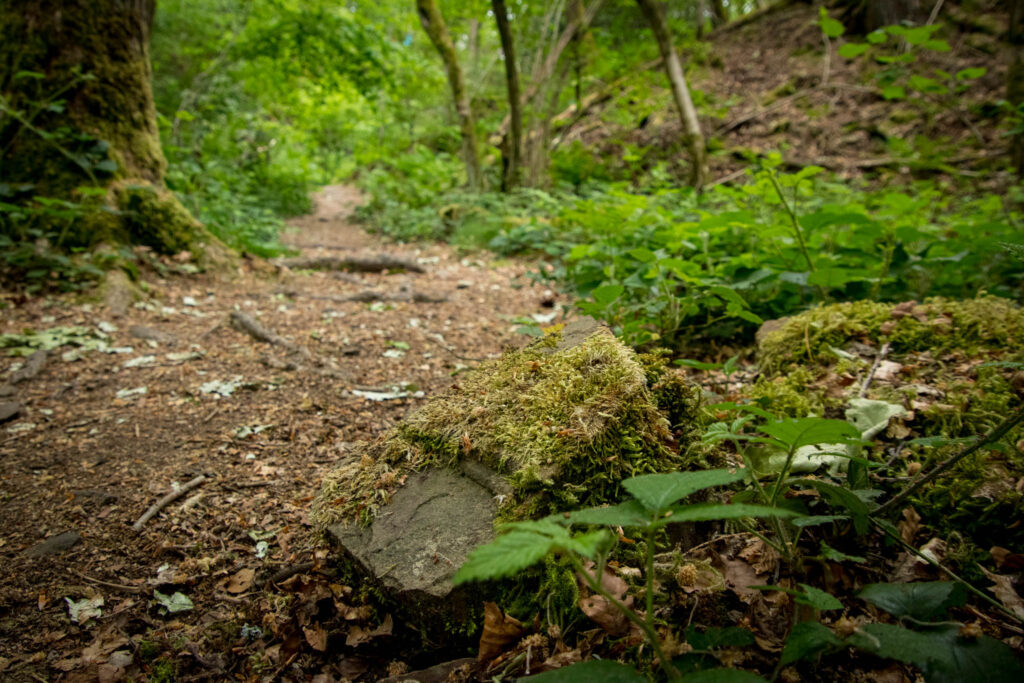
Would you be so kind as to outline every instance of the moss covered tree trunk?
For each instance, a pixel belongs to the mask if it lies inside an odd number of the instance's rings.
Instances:
[[[167,254],[187,250],[205,256],[211,247],[223,250],[164,187],[166,162],[160,146],[151,83],[149,40],[156,0],[4,0],[0,5],[0,187],[1,199],[33,209],[23,218],[6,217],[3,230],[16,233],[28,224],[52,234],[58,222],[60,246],[93,245],[100,242],[142,244]],[[72,218],[39,210],[39,197],[68,201]]]
[[[685,141],[691,156],[690,183],[698,189],[704,184],[707,175],[705,142],[694,104],[690,95],[678,54],[674,47],[661,5],[657,0],[636,0],[649,23],[657,41],[683,129]]]
[[[415,0],[421,24],[440,55],[445,65],[456,111],[458,117],[467,176],[467,182],[470,188],[477,189],[481,186],[481,175],[476,138],[475,125],[463,75],[452,39],[435,0]]]

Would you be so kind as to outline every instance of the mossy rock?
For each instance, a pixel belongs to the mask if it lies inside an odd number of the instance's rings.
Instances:
[[[395,600],[406,619],[429,631],[447,623],[461,623],[477,597],[452,589],[450,579],[472,549],[493,538],[495,524],[620,500],[620,481],[636,474],[706,467],[705,450],[693,436],[698,429],[700,394],[655,356],[639,357],[594,320],[585,319],[460,377],[457,386],[431,400],[377,440],[364,445],[326,477],[313,507],[313,522],[340,546],[343,559],[383,595]]]

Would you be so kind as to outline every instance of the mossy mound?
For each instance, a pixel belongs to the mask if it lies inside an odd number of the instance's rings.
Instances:
[[[357,456],[328,475],[313,508],[314,521],[321,527],[353,521],[369,522],[411,472],[433,466],[454,467],[462,460],[479,462],[506,478],[513,492],[500,505],[501,518],[520,519],[619,499],[619,481],[634,475],[703,465],[696,448],[680,450],[648,381],[648,371],[633,352],[616,339],[607,329],[587,319],[519,350],[514,350],[460,378],[457,386],[437,397],[374,442],[367,444]],[[676,389],[663,368],[650,369],[661,397],[689,401],[690,406],[673,410],[675,416],[695,414],[699,393]]]
[[[893,364],[888,373],[880,372],[869,386],[866,397],[902,405],[908,417],[891,424],[887,440],[876,445],[876,459],[890,461],[900,475],[900,465],[928,468],[964,447],[958,440],[934,447],[912,441],[918,437],[972,438],[989,431],[1020,407],[1024,392],[1024,310],[1013,302],[990,295],[962,301],[935,299],[897,304],[858,302],[824,306],[793,317],[763,334],[759,348],[762,376],[742,393],[777,415],[787,417],[823,416],[841,418],[850,399],[857,395],[885,342],[891,346],[885,361]],[[1003,441],[958,464],[951,472],[925,488],[911,503],[939,536],[961,538],[959,559],[965,561],[994,544],[1018,547],[1024,543],[1024,525],[1014,524],[1024,497],[1015,485],[1024,474],[1024,454],[1018,445],[1024,431],[1019,427]],[[965,562],[964,571],[972,571],[971,562]]]
[[[841,349],[851,342],[889,343],[894,352],[930,350],[934,353],[956,351],[971,356],[989,350],[1021,351],[1024,346],[1024,311],[1011,300],[985,295],[974,299],[959,301],[933,297],[920,304],[913,301],[894,305],[869,301],[850,302],[819,307],[788,319],[776,330],[766,334],[759,345],[759,362],[763,372],[776,375],[794,364],[833,364],[838,357],[833,349]]]

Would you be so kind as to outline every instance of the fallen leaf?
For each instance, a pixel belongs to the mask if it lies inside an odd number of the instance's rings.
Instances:
[[[499,655],[510,645],[518,641],[525,631],[521,622],[514,618],[504,614],[498,605],[492,602],[484,602],[484,624],[479,643],[477,662],[484,662],[490,661]]]
[[[381,636],[391,636],[393,628],[393,623],[391,615],[389,613],[385,618],[384,622],[376,628],[371,630],[365,629],[359,626],[353,626],[350,631],[346,639],[346,645],[352,647],[364,643]]]
[[[101,616],[102,612],[101,608],[104,604],[103,596],[97,595],[96,596],[78,601],[75,601],[70,598],[65,598],[68,605],[70,620],[76,623],[83,624],[92,618]]]
[[[904,542],[911,544],[920,527],[921,518],[911,506],[902,511],[903,520],[898,523],[897,527]]]
[[[617,607],[604,597],[600,595],[593,595],[579,601],[580,609],[593,621],[613,637],[621,637],[630,632],[632,623],[626,615]],[[633,597],[629,596],[624,602],[625,606],[631,609],[633,604]]]
[[[307,643],[315,650],[321,652],[326,651],[327,643],[327,632],[321,625],[317,625],[310,627],[304,627],[303,632]]]
[[[997,568],[1006,570],[1019,571],[1024,570],[1024,554],[1017,553],[1013,553],[1007,549],[997,546],[993,546],[989,551],[995,563]]]
[[[727,588],[733,591],[740,599],[749,604],[753,600],[760,595],[760,592],[749,587],[764,584],[764,580],[758,577],[757,572],[745,561],[728,559],[722,555],[718,555],[719,565]]]
[[[239,571],[231,577],[226,588],[229,593],[237,594],[245,592],[253,585],[255,573],[255,570],[251,568],[246,568]]]
[[[1018,617],[1024,619],[1024,601],[1014,588],[1012,576],[1000,575],[990,572],[983,567],[980,567],[982,571],[994,584],[989,589],[1000,601],[1003,605]]]

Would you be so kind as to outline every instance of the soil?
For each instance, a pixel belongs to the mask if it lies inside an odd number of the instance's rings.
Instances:
[[[343,586],[332,579],[328,552],[309,527],[308,506],[324,472],[338,463],[356,440],[370,439],[453,381],[453,376],[521,340],[512,317],[553,313],[555,294],[523,278],[530,265],[476,253],[465,257],[446,245],[404,247],[383,243],[348,220],[359,194],[350,187],[332,185],[316,196],[316,213],[292,221],[295,231],[284,237],[305,256],[390,255],[415,261],[427,271],[347,274],[275,270],[260,262],[243,262],[236,277],[144,275],[149,297],[119,316],[97,303],[77,303],[67,298],[36,298],[4,311],[2,333],[107,323],[111,346],[132,348],[126,353],[87,352],[77,361],[62,360],[68,346],[51,352],[39,375],[16,386],[22,414],[0,427],[0,558],[0,679],[19,680],[210,679],[322,674],[324,681],[382,669],[393,655],[382,616],[359,608],[358,586]],[[279,346],[257,341],[227,323],[230,311],[243,311],[294,345],[306,347],[320,366]],[[338,302],[325,299],[365,291],[426,292],[445,301]],[[138,532],[131,526],[158,498],[202,474],[207,479],[164,508]],[[80,625],[70,619],[69,602],[102,597],[101,614]],[[194,607],[170,615],[155,599],[156,591],[168,597],[180,592]],[[404,388],[412,396],[375,402],[351,393],[355,390],[391,391]],[[237,379],[242,383],[229,397],[202,391],[204,383]],[[175,343],[145,341],[130,332],[142,324]],[[278,572],[298,575],[260,588],[260,582]],[[42,540],[68,533],[53,541],[55,554],[40,556]],[[155,355],[152,365],[124,367],[130,360]],[[5,375],[20,358],[2,357],[0,369]],[[190,351],[199,357],[188,360],[166,354]],[[124,394],[142,386],[146,393]]]

